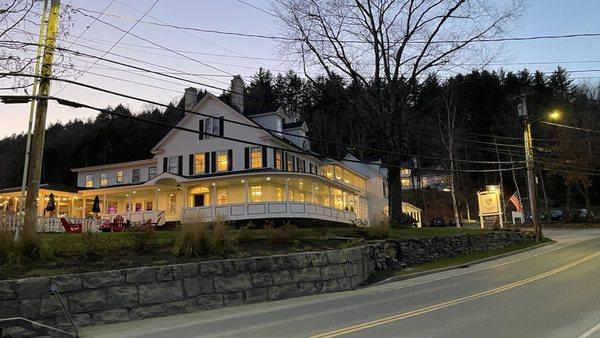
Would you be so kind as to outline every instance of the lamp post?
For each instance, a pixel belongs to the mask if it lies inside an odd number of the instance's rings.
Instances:
[[[543,240],[543,235],[539,215],[537,200],[537,192],[535,184],[536,184],[534,170],[534,156],[532,143],[531,128],[532,124],[546,118],[546,116],[542,116],[530,121],[530,119],[527,111],[526,96],[519,97],[518,110],[518,115],[523,118],[524,124],[524,140],[528,188],[530,205],[532,217],[533,228],[536,239],[539,241]],[[557,111],[553,111],[548,117],[552,119],[558,119],[561,114]]]

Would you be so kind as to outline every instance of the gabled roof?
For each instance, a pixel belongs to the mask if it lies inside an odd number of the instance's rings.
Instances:
[[[106,169],[122,167],[133,166],[137,166],[147,164],[151,165],[156,163],[156,160],[151,158],[151,159],[138,160],[134,161],[124,162],[109,164],[93,166],[76,168],[71,169],[71,172],[75,172],[86,171]]]
[[[296,121],[294,122],[284,123],[282,127],[283,127],[284,130],[289,129],[295,129],[300,128],[305,129],[306,132],[308,129],[307,125],[305,121]]]
[[[286,145],[301,151],[304,153],[308,153],[306,150],[298,146],[291,141],[275,134],[276,133],[271,132],[248,116],[241,113],[236,110],[212,94],[210,93],[206,93],[202,100],[196,103],[196,105],[191,109],[194,110],[204,104],[209,100],[215,100],[221,104],[232,113],[238,114],[246,119],[248,123],[255,125],[267,133],[271,136],[276,140],[283,143]],[[177,129],[172,129],[152,148],[151,153],[158,154],[159,149],[166,141],[170,136],[174,134]],[[197,114],[188,113],[178,122],[177,126],[181,126],[192,116]],[[322,157],[322,155],[314,153],[312,156],[318,157]],[[272,113],[280,113],[280,110],[278,110]]]
[[[247,116],[261,115],[264,114],[276,113],[279,114],[280,112],[280,107],[276,106],[271,106],[267,107],[250,109],[248,109],[244,110],[243,114]]]

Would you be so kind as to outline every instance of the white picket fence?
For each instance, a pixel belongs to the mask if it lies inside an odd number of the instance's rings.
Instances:
[[[38,217],[38,226],[37,231],[41,233],[58,233],[65,232],[65,230],[61,223],[60,218],[52,217],[45,218],[43,217]],[[71,223],[78,224],[82,224],[83,232],[99,232],[99,229],[105,220],[99,219],[93,219],[71,218],[66,218]],[[21,225],[21,221],[17,215],[8,215],[4,217],[0,216],[0,229],[5,230],[14,231]]]

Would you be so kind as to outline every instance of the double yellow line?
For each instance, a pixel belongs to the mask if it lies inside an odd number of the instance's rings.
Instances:
[[[423,314],[473,300],[488,296],[515,288],[558,273],[583,263],[600,255],[600,251],[597,252],[565,265],[538,275],[489,290],[473,294],[465,297],[437,304],[396,315],[387,317],[372,321],[324,333],[309,337],[312,338],[317,338],[334,337],[366,329]]]

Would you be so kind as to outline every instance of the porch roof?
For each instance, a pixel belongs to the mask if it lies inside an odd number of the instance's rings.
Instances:
[[[77,193],[79,189],[80,188],[64,185],[57,184],[53,184],[45,183],[47,184],[42,184],[40,185],[40,189],[45,190],[57,191],[71,193]],[[22,187],[12,187],[8,188],[0,189],[0,194],[5,193],[9,193],[20,192],[21,188]]]

